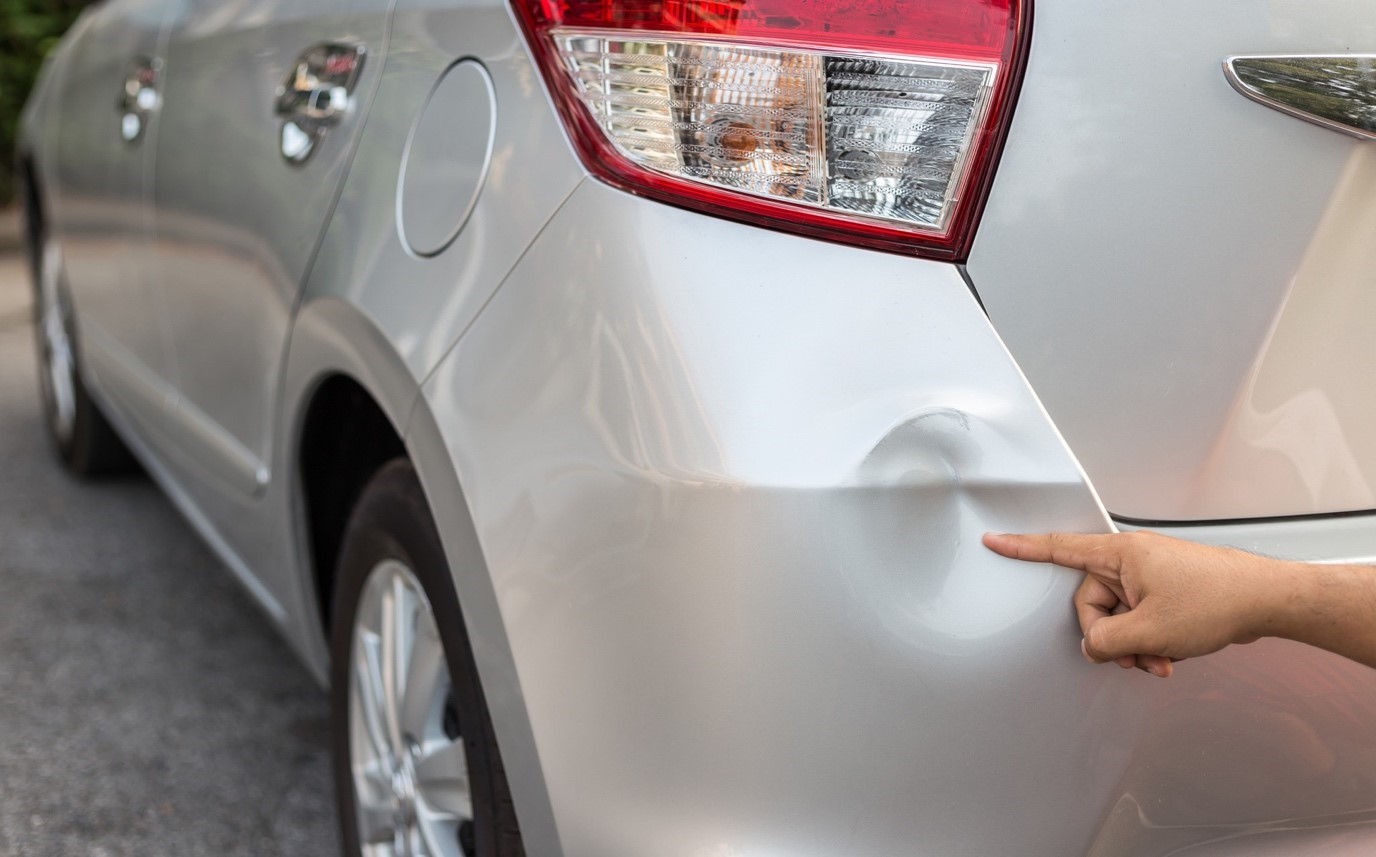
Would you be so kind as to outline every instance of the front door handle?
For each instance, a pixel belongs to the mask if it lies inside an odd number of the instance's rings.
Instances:
[[[301,54],[287,78],[276,92],[275,113],[283,121],[280,133],[280,144],[283,157],[291,164],[305,163],[330,128],[339,123],[352,107],[353,93],[366,53],[364,46],[344,43],[323,43],[310,48]]]
[[[138,57],[130,62],[117,106],[121,116],[120,135],[125,142],[132,145],[142,139],[145,128],[153,114],[161,105],[161,97],[158,89],[161,66],[161,61],[151,57]]]

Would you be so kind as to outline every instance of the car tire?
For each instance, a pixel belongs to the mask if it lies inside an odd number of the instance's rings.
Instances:
[[[92,398],[83,380],[75,317],[61,262],[62,255],[56,241],[49,239],[42,242],[33,259],[35,332],[38,352],[40,383],[46,429],[61,461],[70,472],[81,477],[124,474],[137,469],[137,464],[121,439]]]
[[[331,627],[332,746],[343,851],[352,857],[403,854],[423,854],[448,857],[522,857],[524,852],[508,785],[447,561],[414,468],[403,458],[384,465],[364,489],[348,523],[338,564]]]

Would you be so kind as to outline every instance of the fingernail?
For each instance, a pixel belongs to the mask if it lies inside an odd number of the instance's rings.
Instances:
[[[1087,661],[1091,663],[1096,663],[1094,659],[1090,655],[1087,650],[1087,644],[1086,640],[1082,638],[1081,645],[1082,654]]]

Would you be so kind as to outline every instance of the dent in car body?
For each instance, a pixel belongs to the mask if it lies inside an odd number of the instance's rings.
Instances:
[[[531,853],[544,855],[940,853],[1149,854],[1290,827],[1309,844],[1354,832],[1337,827],[1372,810],[1372,674],[1298,646],[1263,642],[1185,666],[1170,684],[1081,662],[1069,600],[1074,574],[1011,565],[978,545],[983,530],[1110,529],[1091,487],[953,267],[755,230],[640,200],[583,180],[500,5],[488,3],[468,32],[497,46],[486,56],[503,107],[490,186],[460,238],[435,260],[398,262],[393,194],[399,146],[433,80],[467,41],[459,11],[407,2],[397,15],[396,111],[364,136],[294,326],[276,418],[275,473],[292,475],[301,414],[315,385],[333,371],[356,377],[404,434],[441,527]],[[260,500],[208,512],[260,528],[252,573],[293,575],[303,594],[286,598],[288,631],[319,668],[323,658],[290,480],[274,479]],[[192,520],[206,508],[161,476]],[[1274,544],[1302,544],[1312,525],[1298,523]]]
[[[1020,567],[990,555],[978,541],[985,530],[1110,529],[1091,489],[954,269],[738,227],[635,199],[586,182],[557,214],[468,333],[425,385],[421,404],[440,427],[481,542],[551,808],[564,855],[930,853],[1147,854],[1244,830],[1244,821],[1308,818],[1324,836],[1331,808],[1369,809],[1376,768],[1321,762],[1371,751],[1370,729],[1334,715],[1376,716],[1370,671],[1300,647],[1266,643],[1188,665],[1169,683],[1083,663],[1069,597],[1079,577],[1056,569]],[[1119,813],[1129,798],[1146,808],[1139,826],[1124,826]],[[1188,789],[1188,807],[1169,792],[1187,774],[1209,785]],[[1306,790],[1248,785],[1259,777],[1279,785],[1305,776]],[[1223,745],[1248,751],[1236,760],[1216,753]],[[1267,755],[1262,743],[1291,742]]]
[[[954,269],[740,227],[639,200],[590,182],[578,188],[423,390],[461,481],[488,564],[564,854],[890,853],[919,841],[932,853],[1009,850],[1034,827],[1047,854],[1084,850],[1098,817],[1070,803],[1089,801],[1106,813],[1116,769],[1084,769],[1084,745],[1097,749],[1131,714],[1132,688],[1082,666],[1067,603],[1074,576],[1043,569],[1017,569],[982,549],[983,531],[1056,525],[1096,532],[1110,527],[1092,492]],[[1026,742],[1006,726],[1012,700],[1054,699],[1023,724],[1039,736]],[[1108,719],[1071,717],[1071,706],[1102,693]],[[1001,753],[1024,773],[990,779],[988,765]],[[1049,833],[1037,819],[1079,814],[1080,821]],[[976,805],[998,808],[998,829],[976,823]],[[1026,776],[1057,783],[1029,796]],[[1072,724],[1042,733],[1056,715]]]

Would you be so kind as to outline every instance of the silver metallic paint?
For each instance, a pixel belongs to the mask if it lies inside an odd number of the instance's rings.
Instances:
[[[366,107],[380,82],[390,0],[301,0],[288,8],[269,0],[196,0],[176,22],[169,40],[155,169],[155,239],[150,247],[177,364],[175,417],[191,458],[210,462],[223,453],[228,459],[211,473],[252,473],[253,479],[207,484],[207,490],[258,489],[269,458],[272,398],[294,305],[345,175]],[[278,87],[304,48],[327,41],[369,46],[369,57],[353,93],[353,110],[339,119],[306,164],[289,164],[279,156]]]
[[[1119,677],[1080,669],[1065,600],[1074,581],[1067,575],[1015,569],[983,552],[977,537],[987,528],[1109,527],[1091,492],[954,269],[741,228],[644,202],[587,182],[555,218],[424,392],[454,457],[495,586],[566,854],[891,853],[919,841],[932,853],[1012,853],[1038,818],[1073,819],[1072,804],[1108,795],[1116,770],[1084,771],[1078,743],[1108,741],[1094,722],[1020,742],[1007,732],[1007,703],[1045,697],[1047,707],[1024,724],[1067,720],[1085,692],[1132,693]],[[1047,854],[1082,851],[1092,830],[1067,822],[1037,841]],[[1011,753],[1025,768],[985,778],[998,753]],[[1006,824],[977,823],[991,804]],[[1028,794],[1032,779],[1058,785]]]
[[[460,599],[460,606],[507,773],[527,855],[560,857],[564,854],[527,708],[524,691],[515,666],[510,640],[503,622],[490,569],[472,519],[467,496],[453,467],[430,467],[419,475],[433,514],[441,524],[440,534]],[[445,462],[449,459],[445,438],[430,407],[418,400],[405,431],[407,450],[415,461]]]
[[[954,267],[761,231],[649,203],[583,179],[501,4],[400,2],[375,110],[362,128],[358,149],[294,316],[279,377],[268,376],[272,440],[262,453],[273,476],[258,497],[209,489],[191,474],[198,465],[168,439],[126,417],[98,377],[93,389],[174,500],[266,607],[322,681],[326,656],[302,533],[296,440],[313,391],[332,374],[353,376],[402,432],[438,520],[531,855],[1369,853],[1376,841],[1376,681],[1368,671],[1319,652],[1274,642],[1236,649],[1183,667],[1168,685],[1110,668],[1092,668],[1078,654],[1069,603],[1075,576],[1050,569],[1016,567],[983,551],[977,537],[986,529],[1096,529],[1111,527],[1088,481]],[[402,144],[432,83],[456,57],[478,55],[492,72],[500,110],[489,185],[455,244],[431,261],[405,254],[392,205]],[[1038,120],[1014,127],[1010,192],[1002,174],[971,272],[1021,359],[1060,303],[1024,254],[1029,284],[1025,325],[1009,310],[1009,291],[983,276],[1004,270],[985,249],[990,234],[1009,241],[1010,200],[1027,200],[1025,146],[1041,145],[1048,177],[1109,180],[1107,165],[1049,158]],[[1181,534],[1316,559],[1376,557],[1369,517],[1181,530]],[[1054,57],[1067,51],[1045,35],[1064,31],[1078,51],[1092,50],[1107,14],[1130,30],[1138,12],[1097,6],[1097,26],[1077,29],[1065,0],[1041,0],[1038,43]],[[1071,130],[1107,144],[1109,130],[1086,127],[1086,104],[1070,97]],[[1033,68],[1044,87],[1090,85]],[[1138,314],[1164,330],[1181,310]],[[1057,258],[1066,279],[1085,263],[1074,254]],[[1044,195],[1062,222],[1080,210]],[[1311,275],[1315,307],[1322,308],[1321,268]],[[29,112],[26,137],[49,149]],[[1042,379],[1064,401],[1067,391],[1054,375]],[[1046,108],[1029,82],[1034,119]],[[1253,248],[1272,262],[1286,248]]]
[[[173,458],[167,452],[173,442],[156,429],[140,422],[122,402],[111,395],[107,376],[95,376],[90,392],[148,474],[168,496],[173,504],[236,578],[269,620],[282,630],[284,636],[304,658],[305,653],[292,630],[293,618],[301,613],[283,603],[263,582],[272,567],[267,560],[282,549],[282,541],[288,534],[267,520],[258,520],[259,542],[253,553],[241,554],[225,537],[225,521],[212,518],[208,505],[188,490],[188,482],[174,469]],[[110,365],[120,371],[127,371],[134,364],[113,360]]]
[[[1376,515],[1361,514],[1346,516],[1328,516],[1310,519],[1292,519],[1280,521],[1245,521],[1183,526],[1154,526],[1150,530],[1203,543],[1238,548],[1269,556],[1309,562],[1344,562],[1376,565]],[[1129,531],[1147,528],[1118,523],[1119,529]]]
[[[147,204],[151,200],[152,160],[161,123],[161,111],[148,113],[140,138],[128,145],[121,139],[121,98],[131,64],[140,58],[154,58],[163,54],[169,24],[181,0],[126,0],[118,4],[102,4],[87,10],[66,40],[61,63],[48,66],[54,82],[46,87],[52,110],[39,160],[49,217],[58,231],[57,238],[83,337],[84,371],[107,378],[111,394],[146,428],[165,432],[169,420],[166,406],[175,371],[169,342],[159,317],[157,285],[145,245],[153,227]],[[120,345],[115,352],[99,347],[106,342]],[[136,387],[122,387],[121,380],[137,381]]]
[[[418,385],[388,339],[358,307],[340,299],[326,297],[304,304],[295,318],[279,391],[276,436],[283,440],[274,446],[276,476],[269,485],[258,522],[284,534],[282,549],[272,556],[270,567],[279,569],[298,609],[293,623],[285,629],[300,649],[309,668],[323,685],[328,680],[330,659],[321,617],[328,605],[319,604],[311,567],[299,467],[301,439],[309,405],[322,382],[338,374],[352,379],[362,387],[388,418],[399,435],[403,434],[418,395]]]
[[[1376,43],[1376,21],[1369,3],[1351,0],[1239,0],[1201,4],[1184,0],[1106,6],[1096,0],[1038,0],[1030,60],[1009,138],[967,267],[996,326],[1114,514],[1149,520],[1228,519],[1376,508],[1376,398],[1370,394],[1367,317],[1371,281],[1371,146],[1264,109],[1238,97],[1218,71],[1223,57],[1241,53],[1369,52]]]
[[[495,92],[490,75],[478,61],[466,58],[445,71],[419,113],[405,146],[397,194],[398,228],[406,249],[419,256],[434,256],[446,249],[465,225],[476,204],[491,163],[497,121]]]
[[[582,178],[583,172],[568,147],[552,110],[540,108],[544,98],[537,71],[519,44],[515,27],[503,3],[491,0],[444,4],[429,0],[400,0],[393,16],[387,68],[338,205],[305,290],[305,301],[336,295],[360,307],[387,336],[417,379],[423,378],[473,320],[539,230]],[[493,77],[498,116],[490,164],[481,194],[457,239],[436,259],[417,258],[404,244],[398,231],[395,198],[405,144],[421,108],[443,73],[460,57],[476,57]]]
[[[1147,854],[1253,830],[1248,823],[1309,817],[1320,836],[1332,810],[1369,811],[1376,770],[1307,759],[1306,741],[1339,755],[1372,753],[1370,732],[1338,717],[1376,715],[1370,671],[1297,647],[1271,644],[1190,665],[1164,690],[1138,674],[1083,665],[1067,599],[1073,575],[1014,567],[983,552],[977,538],[985,529],[1108,528],[1092,493],[952,267],[851,251],[704,219],[585,183],[554,219],[452,355],[429,380],[418,408],[435,410],[483,545],[565,855],[922,853]],[[1197,765],[1226,734],[1239,757]],[[1284,785],[1303,772],[1313,792],[1252,784],[1263,773]],[[1318,674],[1337,699],[1302,691],[1306,674]],[[1259,680],[1277,688],[1256,699]]]

